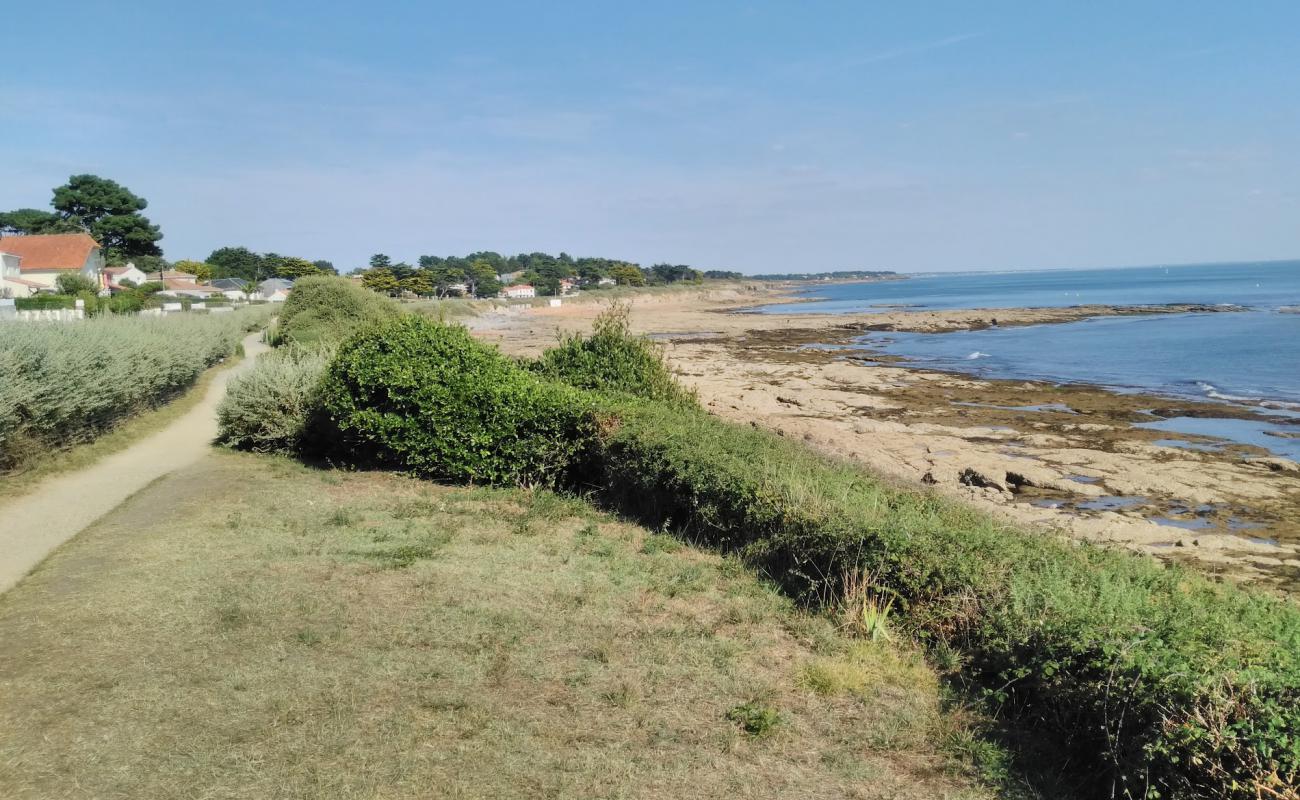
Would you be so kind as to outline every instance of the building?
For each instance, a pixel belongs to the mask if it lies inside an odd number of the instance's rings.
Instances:
[[[137,287],[148,281],[145,273],[139,269],[132,263],[128,262],[125,266],[111,267],[106,267],[103,272],[107,286],[110,290],[119,290],[128,288],[122,281],[128,281],[133,285]]]
[[[30,291],[55,290],[58,276],[66,274],[82,274],[99,286],[104,286],[102,272],[105,266],[104,256],[98,243],[86,233],[13,236],[0,238],[0,252],[18,257],[20,286],[31,282]]]
[[[499,296],[510,299],[524,299],[536,297],[536,290],[531,284],[513,284],[502,289]]]
[[[23,278],[20,270],[21,258],[15,254],[0,252],[0,299],[28,297],[45,286]]]
[[[244,290],[249,282],[236,278],[219,278],[211,281],[210,286],[214,289],[221,292],[224,296],[233,301],[245,301],[249,299],[249,294]]]
[[[293,285],[293,280],[278,278],[265,279],[257,285],[257,298],[271,302],[282,302],[286,300]]]

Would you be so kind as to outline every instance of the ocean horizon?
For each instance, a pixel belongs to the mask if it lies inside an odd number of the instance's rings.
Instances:
[[[1222,312],[1099,317],[1061,324],[990,328],[946,333],[871,333],[858,340],[862,349],[903,357],[917,367],[962,372],[992,379],[1027,379],[1100,386],[1109,389],[1215,402],[1277,418],[1243,427],[1237,420],[1214,427],[1203,419],[1181,425],[1169,421],[1167,430],[1207,435],[1266,448],[1273,453],[1300,461],[1300,313],[1288,311],[1300,303],[1300,261],[1152,267],[938,274],[895,281],[825,285],[805,290],[803,302],[764,307],[763,313],[860,313],[890,309],[941,310],[1107,305],[1122,306],[1186,304],[1240,308]]]

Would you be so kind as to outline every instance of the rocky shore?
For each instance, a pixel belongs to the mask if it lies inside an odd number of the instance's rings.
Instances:
[[[1059,323],[1099,316],[1220,311],[1225,308],[1193,306],[1048,308],[945,311],[890,310],[846,315],[744,313],[761,304],[786,299],[773,287],[752,285],[731,289],[641,298],[631,302],[633,328],[663,342],[673,368],[707,408],[723,417],[764,426],[832,454],[862,462],[877,472],[966,499],[1016,523],[1046,526],[1080,539],[1118,544],[1237,579],[1268,584],[1289,592],[1300,591],[1300,465],[1253,447],[1232,444],[1203,447],[1205,438],[1136,427],[1141,423],[1174,416],[1243,416],[1252,412],[1218,404],[1027,381],[996,381],[914,368],[860,349],[855,340],[872,331],[944,332],[985,327]],[[512,353],[535,353],[552,343],[560,332],[585,329],[605,303],[567,301],[559,308],[536,308],[523,315],[478,317],[471,327]]]

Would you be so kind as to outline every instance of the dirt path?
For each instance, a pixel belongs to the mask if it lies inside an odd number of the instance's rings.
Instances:
[[[50,553],[154,480],[197,461],[208,449],[217,432],[215,411],[231,378],[249,369],[257,356],[268,349],[257,332],[244,338],[245,361],[216,375],[200,404],[159,432],[80,471],[57,476],[30,493],[0,505],[0,594],[14,586]]]

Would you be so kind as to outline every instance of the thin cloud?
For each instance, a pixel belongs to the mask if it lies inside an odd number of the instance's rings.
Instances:
[[[961,43],[980,38],[987,34],[981,32],[972,32],[945,37],[932,41],[905,45],[881,51],[845,61],[841,65],[842,69],[885,62],[944,49]]]

